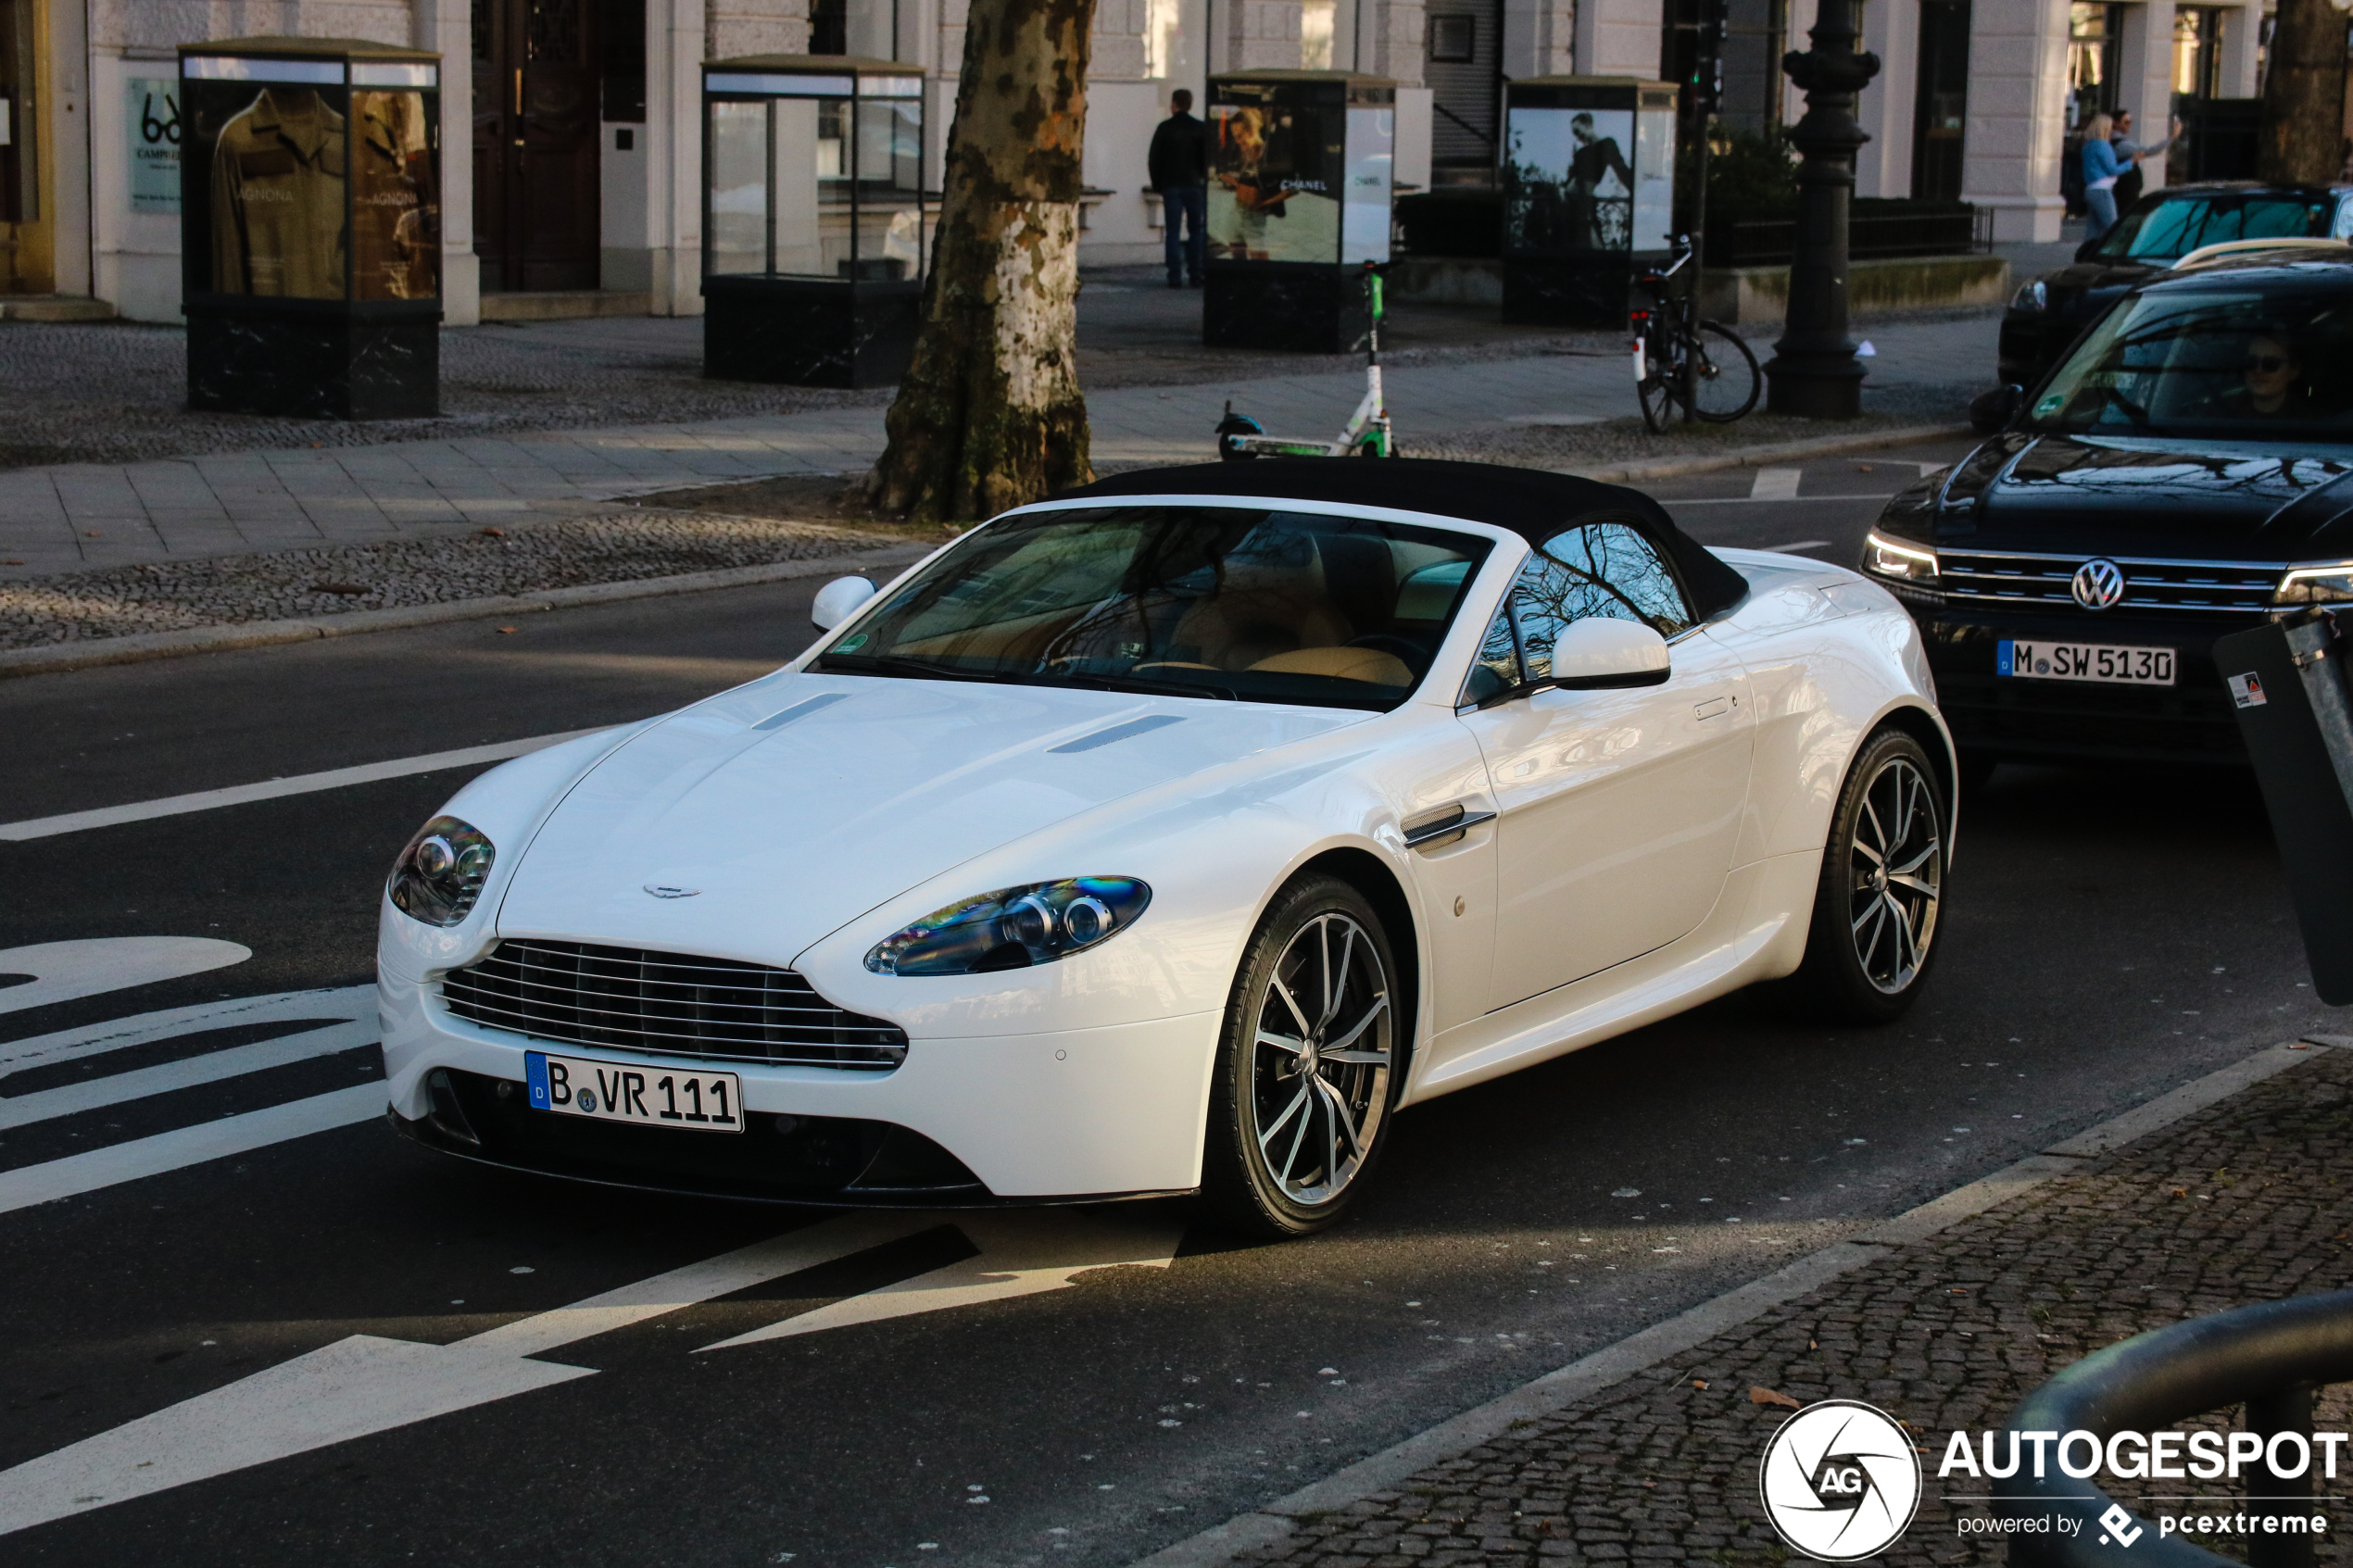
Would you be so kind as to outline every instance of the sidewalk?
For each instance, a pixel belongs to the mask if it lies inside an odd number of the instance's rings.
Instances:
[[[1681,1562],[1775,1564],[1796,1560],[1772,1533],[1758,1500],[1758,1465],[1786,1405],[1752,1399],[1752,1388],[1802,1403],[1837,1397],[1870,1402],[1909,1425],[1922,1449],[1923,1492],[1915,1523],[1880,1562],[1999,1564],[2007,1542],[1958,1531],[1959,1518],[1984,1515],[1983,1481],[1935,1474],[1954,1431],[1998,1429],[2021,1397],[2086,1353],[2153,1327],[2251,1302],[2353,1285],[2353,1050],[2310,1047],[2279,1073],[2104,1155],[2081,1137],[2000,1177],[2032,1189],[1938,1229],[1945,1200],[1846,1244],[1856,1266],[1661,1361],[1630,1362],[1613,1385],[1507,1430],[1402,1480],[1352,1498],[1343,1475],[1225,1527],[1225,1539],[1265,1543],[1238,1550],[1202,1537],[1160,1554],[1159,1564],[1237,1562],[1262,1568],[1434,1568],[1451,1564]],[[2331,1519],[2318,1561],[2346,1562],[2353,1522],[2339,1507],[2353,1476],[2316,1480],[2316,1509]],[[2353,1418],[2345,1387],[2317,1401],[2315,1428],[2342,1431]],[[2200,1483],[2209,1511],[2238,1512],[2245,1484]],[[2149,1482],[2103,1481],[2145,1521],[2154,1510],[2135,1493]],[[2235,1411],[2177,1422],[2183,1430],[2231,1430]],[[2200,1544],[2243,1557],[2244,1537]]]
[[[864,405],[714,420],[334,447],[225,453],[115,465],[79,464],[0,470],[0,578],[23,578],[101,567],[390,540],[578,514],[614,498],[773,475],[851,474],[869,468],[884,448],[883,407]],[[1395,366],[1386,372],[1389,403],[1406,450],[1461,451],[1450,439],[1527,430],[1540,436],[1492,455],[1517,461],[1565,460],[1595,442],[1568,440],[1580,426],[1624,420],[1635,410],[1627,359],[1616,349]],[[1337,432],[1364,393],[1360,369],[1097,391],[1088,397],[1095,464],[1105,470],[1210,459],[1213,430],[1227,399],[1282,435]],[[1942,420],[1957,420],[1967,390],[1991,383],[1994,319],[1984,315],[1872,324],[1876,349],[1866,402],[1898,411],[1931,407]]]

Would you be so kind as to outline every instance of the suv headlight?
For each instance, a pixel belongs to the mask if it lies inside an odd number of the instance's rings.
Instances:
[[[1938,558],[1934,548],[1895,539],[1874,531],[1866,535],[1865,568],[1873,574],[1913,583],[1931,582],[1938,577]]]
[[[480,830],[458,818],[444,816],[434,818],[412,838],[397,859],[387,884],[387,896],[398,909],[425,924],[447,928],[460,924],[474,908],[495,859],[495,847]]]
[[[2047,309],[2047,292],[2045,282],[2037,280],[2025,284],[2019,289],[2012,302],[2012,307],[2022,311],[2042,311]]]
[[[2336,604],[2353,602],[2353,562],[2336,562],[2293,567],[2284,575],[2275,601],[2283,605]]]
[[[1151,888],[1139,880],[1124,877],[1083,877],[1004,889],[938,909],[876,945],[863,960],[871,972],[906,976],[963,974],[1020,968],[1050,962],[1098,946],[1135,922],[1150,903]]]

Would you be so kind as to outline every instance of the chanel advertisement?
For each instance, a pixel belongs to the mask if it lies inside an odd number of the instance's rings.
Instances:
[[[1212,104],[1212,166],[1207,205],[1208,255],[1231,260],[1333,263],[1340,253],[1341,194],[1345,178],[1345,111],[1294,104],[1279,84],[1228,83],[1219,91],[1235,101]]]
[[[1545,108],[1513,106],[1507,121],[1507,169],[1506,245],[1518,254],[1554,255],[1594,250],[1626,251],[1634,248],[1636,178],[1630,163],[1636,116],[1631,109]],[[1663,243],[1651,237],[1644,249]]]

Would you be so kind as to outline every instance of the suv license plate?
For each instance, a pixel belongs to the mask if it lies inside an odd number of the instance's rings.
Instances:
[[[570,1058],[535,1051],[525,1053],[528,1102],[532,1108],[555,1113],[683,1130],[738,1133],[743,1131],[739,1077],[733,1073],[687,1071],[673,1067]]]
[[[1997,643],[1997,675],[2007,677],[2168,686],[2176,684],[2176,653],[2168,647],[2110,646],[2004,639]]]

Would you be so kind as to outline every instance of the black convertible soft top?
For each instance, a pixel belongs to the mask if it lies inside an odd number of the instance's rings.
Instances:
[[[1738,571],[1683,533],[1655,500],[1630,488],[1537,470],[1447,459],[1255,458],[1129,471],[1055,495],[1055,500],[1187,494],[1344,504],[1413,511],[1475,521],[1513,531],[1536,546],[1571,523],[1604,515],[1630,522],[1649,536],[1672,560],[1703,620],[1730,608],[1745,596],[1749,585]]]

